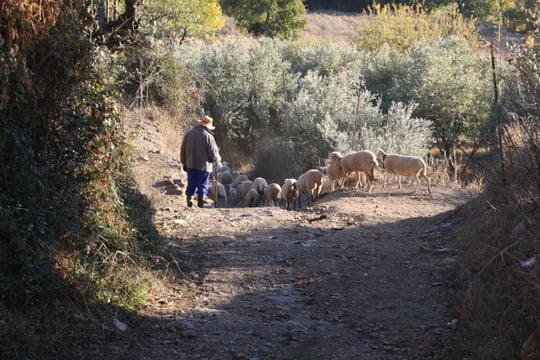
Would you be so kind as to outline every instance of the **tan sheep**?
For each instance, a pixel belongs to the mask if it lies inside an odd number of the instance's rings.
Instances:
[[[348,153],[342,156],[339,152],[334,152],[330,154],[330,163],[338,163],[345,175],[348,176],[354,172],[361,172],[365,173],[367,182],[367,190],[370,191],[371,183],[374,179],[374,170],[378,165],[377,159],[375,154],[368,150],[361,150]],[[358,187],[361,181],[361,177],[359,175],[355,187]]]
[[[251,189],[255,189],[258,192],[259,196],[259,201],[263,202],[264,198],[264,190],[266,186],[268,186],[267,180],[261,177],[258,177],[253,180],[251,187]]]
[[[421,178],[426,181],[429,194],[431,195],[430,179],[427,175],[427,166],[425,162],[422,158],[416,156],[412,156],[393,154],[387,154],[381,149],[376,149],[377,158],[381,160],[385,169],[388,173],[392,173],[398,176],[399,188],[400,190],[402,187],[401,180],[401,176],[415,177],[417,181],[417,188],[419,183],[421,183]]]
[[[297,180],[293,178],[288,178],[286,179],[285,179],[283,184],[281,193],[282,197],[285,202],[285,209],[289,211],[291,203],[294,207],[295,205],[295,201],[298,196],[298,191],[296,181],[297,183]]]
[[[298,190],[298,207],[301,208],[301,203],[300,199],[302,194],[308,194],[308,205],[312,203],[318,199],[320,195],[322,187],[323,179],[323,172],[319,169],[310,169],[301,175],[296,182]]]
[[[324,175],[326,175],[331,184],[330,187],[330,191],[334,191],[337,188],[342,188],[344,184],[345,179],[345,175],[338,163],[332,162],[327,165],[321,169]]]
[[[266,204],[266,205],[275,206],[277,202],[278,203],[278,205],[282,195],[281,192],[282,190],[280,185],[276,183],[272,183],[265,187],[264,192],[264,197]]]
[[[258,205],[259,201],[259,195],[256,189],[250,188],[245,196],[245,202],[247,207],[255,207]]]
[[[225,206],[227,206],[228,198],[228,197],[225,186],[219,182],[212,181],[209,185],[208,190],[208,197],[216,203],[213,205],[217,207],[217,201],[221,199],[224,199]]]
[[[258,177],[253,180],[253,182],[250,188],[255,189],[261,196],[264,192],[264,188],[268,185],[267,180],[261,177]]]

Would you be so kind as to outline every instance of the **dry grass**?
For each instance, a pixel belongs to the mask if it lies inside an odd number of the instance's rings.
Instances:
[[[308,24],[302,35],[302,39],[308,41],[326,41],[334,43],[343,43],[348,44],[350,40],[357,32],[357,28],[369,20],[366,15],[349,13],[329,12],[314,12],[307,15]]]
[[[540,215],[537,208],[540,203],[539,175],[540,171],[539,155],[540,133],[537,126],[525,127],[514,126],[506,131],[504,152],[505,162],[505,178],[493,175],[489,178],[483,193],[460,210],[463,220],[453,233],[456,246],[462,249],[462,258],[455,282],[462,305],[460,311],[461,333],[463,337],[462,348],[458,351],[474,358],[518,358],[520,349],[527,338],[540,325],[540,287],[540,267],[538,256],[540,252]],[[533,260],[536,256],[536,263],[526,263]]]
[[[325,12],[311,12],[307,14],[307,26],[302,33],[300,40],[310,42],[323,42],[349,44],[351,37],[355,36],[357,32],[357,28],[367,21],[367,16],[359,13],[344,13],[327,11]],[[225,17],[225,25],[219,33],[219,39],[241,38],[247,41],[253,41],[253,38],[238,30],[233,19],[229,17]]]

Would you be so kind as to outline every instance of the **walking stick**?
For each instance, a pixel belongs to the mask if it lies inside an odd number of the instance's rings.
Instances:
[[[214,200],[215,208],[217,208],[218,190],[218,180],[219,168],[217,164],[216,165],[216,171],[214,174]]]

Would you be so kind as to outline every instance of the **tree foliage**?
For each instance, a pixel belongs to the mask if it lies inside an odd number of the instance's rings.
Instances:
[[[512,29],[519,31],[527,30],[527,21],[528,13],[535,9],[535,0],[443,0],[433,0],[425,2],[426,7],[431,10],[443,9],[448,6],[456,6],[460,14],[469,18],[480,19],[484,21],[489,21],[500,24]]]
[[[441,152],[449,155],[460,142],[463,136],[478,141],[487,141],[482,132],[487,126],[493,101],[490,80],[489,66],[475,54],[466,40],[458,37],[450,37],[430,43],[418,44],[409,52],[403,53],[385,46],[374,53],[369,62],[366,71],[366,86],[383,98],[382,107],[388,109],[392,102],[414,103],[418,105],[413,114],[431,121],[433,136]]]
[[[176,0],[155,0],[148,3],[143,12],[141,20],[143,29],[154,37],[160,38],[165,36],[179,39],[180,43],[187,36],[198,38],[210,35],[213,35],[223,27],[224,21],[218,0],[184,0],[180,1]]]
[[[352,52],[348,47],[330,46],[303,46],[275,40],[267,40],[247,48],[236,42],[204,49],[194,47],[183,53],[187,66],[197,73],[205,98],[206,107],[216,119],[218,141],[224,144],[242,144],[237,150],[242,150],[253,158],[263,139],[272,145],[272,154],[280,153],[279,163],[287,163],[289,173],[280,174],[284,177],[296,175],[308,167],[321,165],[331,150],[347,151],[375,145],[384,138],[395,141],[391,148],[407,150],[415,154],[425,154],[429,131],[429,122],[414,118],[408,106],[396,103],[388,115],[381,110],[379,101],[368,91],[362,87],[361,72],[364,56],[359,52]],[[406,140],[414,136],[417,142]],[[266,167],[270,166],[266,160]]]
[[[253,34],[282,38],[294,38],[298,36],[300,32],[307,25],[306,14],[307,12],[302,0],[259,0],[255,1],[249,0],[220,0],[225,13],[235,19],[238,27]]]
[[[157,237],[143,211],[146,202],[141,197],[134,201],[129,190],[133,184],[126,168],[125,146],[120,134],[118,95],[115,78],[98,66],[100,54],[107,58],[113,55],[106,49],[100,49],[89,35],[93,34],[94,18],[90,8],[79,2],[15,0],[3,2],[0,8],[0,171],[0,292],[0,307],[20,314],[47,304],[54,313],[56,303],[69,303],[62,308],[77,308],[79,299],[85,299],[85,308],[91,311],[100,306],[112,306],[128,310],[140,304],[144,290],[138,267],[137,281],[131,282],[133,259],[140,260],[141,268],[146,262],[146,257],[158,249]],[[35,323],[23,316],[21,321],[14,321],[8,316],[6,330],[0,338],[2,353],[27,358],[58,357],[59,343],[49,343],[49,339],[66,340],[57,331],[67,331],[64,325],[55,327],[56,316],[42,313]],[[44,335],[41,343],[29,337],[23,343],[33,345],[23,348],[11,336],[25,326],[32,329],[39,328]],[[110,252],[120,251],[126,255],[125,259],[113,263],[105,261]]]
[[[417,42],[430,42],[451,34],[457,34],[468,40],[471,44],[476,45],[477,37],[474,24],[466,19],[456,10],[434,14],[429,14],[420,6],[413,6],[394,4],[382,5],[375,2],[368,10],[368,14],[372,17],[367,25],[363,25],[357,29],[357,35],[353,37],[352,41],[359,49],[374,50],[386,43],[391,47],[402,51],[412,49]]]

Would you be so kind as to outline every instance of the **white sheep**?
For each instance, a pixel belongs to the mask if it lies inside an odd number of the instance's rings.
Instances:
[[[261,195],[264,193],[264,188],[269,185],[268,184],[266,180],[262,177],[258,177],[254,179],[252,183],[251,188],[254,189]]]
[[[361,150],[348,153],[342,156],[339,152],[332,152],[330,155],[330,163],[338,163],[346,177],[347,176],[354,172],[361,172],[365,173],[367,180],[367,190],[370,191],[371,183],[374,179],[374,170],[378,165],[376,154],[368,150]],[[359,175],[355,187],[359,186],[361,179]]]
[[[226,207],[228,200],[228,196],[224,185],[219,182],[212,181],[209,185],[208,190],[208,195],[210,199],[212,199],[215,203],[216,208],[217,206],[217,200],[222,199],[224,199],[225,205]]]
[[[296,182],[298,190],[298,208],[301,208],[301,194],[308,194],[308,205],[315,201],[319,198],[321,192],[323,180],[323,172],[319,169],[310,169],[301,175]]]
[[[419,182],[420,184],[422,178],[426,181],[429,194],[431,195],[430,179],[427,175],[427,166],[425,162],[422,158],[416,156],[412,156],[393,154],[387,154],[381,149],[376,149],[377,158],[381,160],[386,171],[398,175],[399,189],[402,189],[401,180],[401,176],[415,177],[417,181],[417,187]]]
[[[251,189],[255,189],[258,192],[259,196],[259,200],[262,202],[264,199],[264,190],[266,186],[268,186],[267,180],[262,177],[258,177],[253,180],[251,187]]]
[[[279,201],[282,195],[281,193],[282,189],[280,185],[276,183],[272,183],[265,187],[264,192],[264,198],[267,206],[268,205],[275,206],[276,203],[279,203]]]
[[[247,193],[250,189],[252,184],[252,181],[250,180],[245,180],[236,187],[236,191],[238,199],[245,199]]]
[[[289,178],[285,179],[283,184],[281,193],[282,197],[285,202],[285,209],[288,210],[290,209],[290,205],[293,204],[294,207],[295,205],[295,201],[298,196],[298,191],[296,181],[297,183],[297,180],[293,178]]]
[[[255,207],[258,205],[259,201],[259,194],[256,189],[250,188],[245,196],[245,200],[246,206],[251,207]]]

